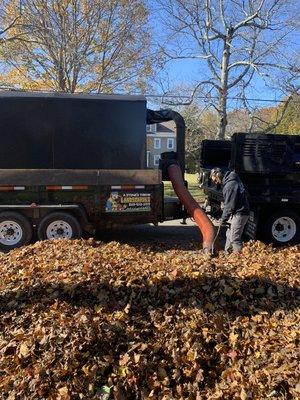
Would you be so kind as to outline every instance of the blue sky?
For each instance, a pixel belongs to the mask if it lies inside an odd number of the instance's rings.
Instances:
[[[168,75],[170,82],[179,82],[183,84],[189,85],[193,85],[197,80],[198,77],[202,75],[203,71],[207,71],[207,66],[203,63],[196,62],[189,60],[182,60],[178,61],[170,62],[168,66]],[[248,92],[248,97],[255,99],[274,100],[274,102],[263,101],[261,102],[253,101],[251,102],[261,106],[266,107],[274,105],[277,100],[281,100],[283,97],[282,92],[274,87],[275,86],[266,85],[264,81],[258,77],[254,77],[252,81],[252,88]],[[233,99],[229,103],[229,108],[236,108],[238,101]],[[232,97],[234,97],[234,93],[232,93]]]
[[[175,87],[179,85],[194,86],[194,83],[204,78],[203,77],[208,76],[208,69],[205,61],[197,60],[177,60],[168,62],[162,73],[163,81],[169,81]],[[282,93],[271,81],[267,86],[263,79],[257,76],[252,79],[252,88],[248,90],[247,95],[250,98],[255,98],[271,100],[280,100],[284,97]],[[160,19],[162,13],[158,6],[156,7],[157,2],[154,0],[149,0],[148,4],[152,5],[151,9],[150,22],[155,33],[155,37],[162,41],[166,34],[166,30]],[[300,44],[299,33],[290,37],[284,50],[288,54],[295,54],[300,52]],[[261,107],[268,107],[276,104],[277,103],[259,102],[251,102]],[[235,100],[230,100],[229,105],[230,108],[236,108],[239,103]],[[300,11],[300,0],[293,0],[293,6]],[[228,96],[235,96],[235,92],[234,89]],[[161,89],[158,85],[155,91],[160,93]],[[282,57],[284,58],[286,54],[282,53]],[[271,43],[272,37],[269,38]]]

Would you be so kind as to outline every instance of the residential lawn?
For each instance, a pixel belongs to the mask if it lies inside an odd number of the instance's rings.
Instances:
[[[197,181],[197,174],[190,174],[186,173],[185,175],[185,179],[188,183],[188,187],[189,191],[194,198],[198,201],[200,201],[204,200],[204,196],[203,192],[199,187]],[[172,187],[172,183],[168,181],[164,181],[164,192],[165,196],[176,196],[176,195]]]

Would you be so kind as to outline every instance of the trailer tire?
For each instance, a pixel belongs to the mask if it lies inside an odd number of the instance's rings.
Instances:
[[[288,245],[299,243],[300,237],[300,216],[295,212],[287,210],[282,210],[271,215],[267,221],[264,231],[264,236],[267,241],[279,246]]]
[[[21,214],[17,212],[12,211],[0,212],[0,250],[5,252],[28,244],[31,242],[33,234],[33,228],[30,222],[26,217]]]
[[[45,216],[40,222],[38,226],[37,235],[40,240],[53,239],[61,239],[63,238],[68,239],[76,239],[82,237],[82,229],[80,224],[76,217],[71,214],[64,212],[54,212]]]

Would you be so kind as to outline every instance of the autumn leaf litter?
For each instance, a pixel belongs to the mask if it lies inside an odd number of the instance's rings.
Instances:
[[[90,240],[65,241],[65,240],[41,242],[0,255],[0,392],[3,399],[150,399],[300,399],[299,348],[300,316],[299,310],[300,300],[299,286],[300,246],[276,250],[259,242],[247,244],[242,254],[209,258],[199,252],[165,249],[161,246],[145,246],[135,247],[114,242],[106,244]]]

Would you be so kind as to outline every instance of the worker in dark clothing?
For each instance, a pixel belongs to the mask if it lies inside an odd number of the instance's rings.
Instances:
[[[225,251],[227,254],[232,247],[233,252],[240,252],[242,248],[242,236],[244,229],[249,217],[249,204],[244,186],[239,177],[234,171],[226,171],[225,173],[219,168],[213,168],[210,176],[212,181],[216,184],[222,185],[222,189],[224,200],[224,206],[220,224],[225,225],[230,224],[226,233],[226,238]]]

